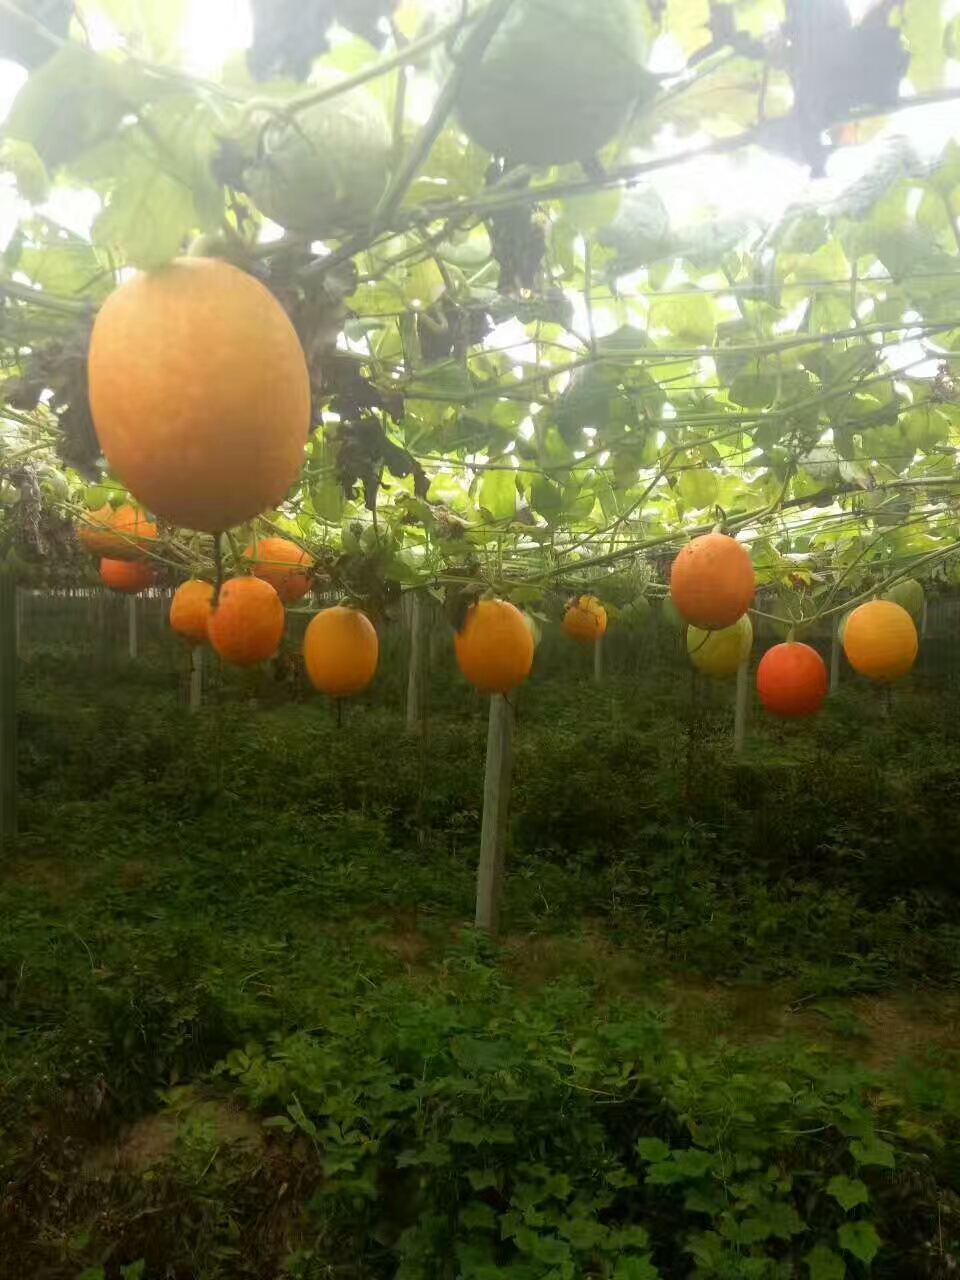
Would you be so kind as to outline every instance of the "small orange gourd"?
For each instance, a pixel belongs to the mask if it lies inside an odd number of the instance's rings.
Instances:
[[[670,579],[670,597],[677,611],[686,622],[704,630],[719,630],[732,625],[749,609],[755,594],[755,577],[752,562],[746,549],[732,537],[718,533],[711,533],[694,539],[683,548],[673,562]]]
[[[169,619],[172,629],[193,645],[206,643],[208,639],[208,626],[215,589],[212,583],[194,579],[181,584],[176,590],[172,599],[169,614]]]
[[[506,694],[524,682],[532,669],[535,647],[533,636],[520,610],[508,602],[490,599],[478,601],[469,608],[463,626],[454,639],[456,657],[462,673],[472,684],[483,692]]]
[[[250,666],[273,657],[282,641],[285,619],[284,607],[274,588],[268,583],[254,577],[235,577],[225,582],[221,588],[219,598],[208,619],[208,638],[214,650],[224,661],[237,666]]]
[[[100,576],[105,586],[109,589],[126,594],[136,594],[152,586],[155,581],[155,573],[151,566],[141,561],[132,561],[103,558],[100,564]]]
[[[272,585],[284,604],[292,604],[304,597],[311,589],[310,571],[314,562],[307,552],[288,539],[273,536],[260,539],[246,549],[245,558],[251,563],[254,574]]]
[[[562,630],[569,637],[581,643],[594,644],[603,637],[607,628],[607,616],[605,608],[595,596],[585,595],[569,603],[562,624]]]
[[[321,611],[311,621],[304,636],[303,651],[307,674],[315,689],[334,697],[345,697],[359,692],[371,682],[377,670],[379,650],[377,632],[366,615],[358,610],[336,606]]]

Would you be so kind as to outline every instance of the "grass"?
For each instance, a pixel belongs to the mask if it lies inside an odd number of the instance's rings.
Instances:
[[[0,1275],[50,1280],[266,1276],[529,1277],[843,1276],[947,1276],[960,1248],[960,1006],[958,690],[935,649],[886,717],[872,689],[851,681],[818,721],[798,727],[755,722],[747,756],[730,759],[732,691],[694,685],[665,633],[610,642],[605,684],[593,686],[585,655],[545,641],[534,680],[519,696],[512,840],[501,941],[494,949],[472,931],[485,709],[437,653],[424,735],[411,740],[402,730],[403,642],[388,632],[379,682],[338,720],[324,704],[245,676],[218,677],[200,716],[183,711],[184,664],[152,618],[142,662],[110,657],[113,619],[63,646],[63,603],[30,618],[22,677],[22,847],[0,872]],[[840,1177],[864,1186],[848,1210],[827,1189]]]

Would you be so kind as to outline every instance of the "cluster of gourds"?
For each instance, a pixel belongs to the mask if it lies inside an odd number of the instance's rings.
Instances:
[[[748,660],[754,636],[747,612],[755,595],[755,575],[747,550],[731,536],[716,532],[693,540],[680,552],[672,567],[669,596],[679,616],[688,623],[687,647],[695,666],[716,677],[735,674]],[[890,683],[904,676],[914,664],[919,644],[916,626],[908,610],[892,599],[871,600],[852,610],[843,621],[841,642],[848,661],[857,672],[876,682]],[[757,692],[768,713],[783,718],[802,718],[818,712],[830,688],[827,668],[818,652],[807,644],[790,639],[769,649],[759,663],[756,679]]]
[[[748,612],[755,596],[755,573],[747,550],[731,536],[716,532],[693,539],[677,556],[671,570],[669,604],[687,628],[686,645],[693,664],[705,674],[715,677],[733,676],[748,662],[753,642],[753,629]],[[922,588],[909,582],[898,592],[905,602],[890,598],[869,601],[852,610],[840,623],[841,642],[849,663],[859,674],[887,685],[909,672],[918,652],[918,633],[909,606],[922,608]],[[820,709],[829,689],[828,671],[819,653],[809,645],[791,639],[768,649],[758,667],[755,686],[767,712],[781,718],[804,718]],[[562,630],[578,641],[596,641],[606,631],[606,613],[595,597],[585,596],[569,605]]]
[[[281,305],[257,280],[222,260],[196,257],[129,279],[109,296],[94,323],[88,362],[90,404],[99,440],[113,473],[140,505],[175,527],[218,535],[279,504],[298,479],[312,418],[311,380],[299,338]],[[284,539],[264,539],[245,553],[252,573],[225,581],[216,597],[211,583],[187,582],[177,592],[171,614],[174,626],[194,643],[205,639],[228,662],[246,666],[273,656],[284,632],[284,607],[310,590],[312,564],[302,549]],[[749,652],[753,633],[747,613],[754,598],[755,576],[748,552],[735,539],[718,531],[692,540],[674,560],[670,588],[672,604],[689,627],[688,646],[696,664],[716,674],[738,669]],[[536,644],[529,620],[508,602],[486,598],[471,605],[455,640],[457,660],[466,677],[481,690],[505,695],[529,676]],[[340,697],[366,687],[377,668],[378,646],[375,628],[361,612],[339,606],[318,613],[307,628],[304,649],[308,677],[320,689]],[[155,580],[147,556],[157,537],[157,527],[133,504],[92,513],[80,534],[89,551],[101,556],[101,577],[114,590],[138,592]],[[894,680],[911,667],[917,651],[917,632],[907,611],[891,601],[873,601],[851,613],[842,642],[853,667],[874,680]],[[828,685],[826,669],[815,649],[790,640],[767,651],[758,668],[757,689],[767,711],[785,717],[809,715],[822,704]],[[569,605],[562,629],[580,641],[598,640],[606,629],[606,613],[598,601],[586,595]]]

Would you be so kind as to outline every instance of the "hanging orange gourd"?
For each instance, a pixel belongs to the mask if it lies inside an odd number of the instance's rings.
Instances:
[[[719,533],[711,533],[694,539],[683,548],[673,562],[670,579],[670,598],[677,611],[686,622],[705,630],[718,630],[732,625],[749,609],[755,594],[755,576],[749,552],[732,537]]]
[[[254,574],[274,587],[283,603],[288,605],[297,602],[309,592],[312,584],[310,575],[314,562],[307,552],[288,539],[272,536],[259,539],[246,549],[245,558],[251,562]]]
[[[254,577],[235,577],[224,583],[208,621],[208,637],[214,650],[224,661],[237,666],[249,666],[274,657],[282,639],[285,621],[284,608],[274,588],[268,583]]]
[[[100,565],[100,576],[106,588],[125,594],[136,594],[152,586],[155,581],[155,573],[151,566],[141,561],[129,561],[103,558]]]
[[[783,718],[804,718],[818,712],[827,694],[829,683],[827,668],[817,651],[804,643],[789,641],[770,648],[759,663],[756,680],[758,695],[768,713]]]
[[[842,640],[844,651],[851,664],[858,673],[880,683],[890,683],[907,674],[915,662],[919,645],[917,629],[909,613],[900,605],[889,600],[876,600],[859,606],[847,617]]]
[[[457,662],[464,676],[476,687],[485,693],[507,694],[526,680],[532,668],[535,648],[533,636],[520,610],[508,602],[490,599],[478,601],[469,608],[462,629],[455,634],[454,641]]]
[[[569,603],[561,625],[564,634],[581,643],[594,644],[604,636],[607,626],[607,616],[605,608],[595,596],[585,595]]]
[[[303,650],[307,676],[316,689],[333,697],[349,696],[359,692],[371,682],[377,670],[379,651],[377,632],[366,615],[358,610],[336,606],[321,611],[311,620],[304,637]]]
[[[208,639],[208,626],[215,589],[212,583],[194,579],[181,584],[174,593],[169,612],[170,625],[175,632],[194,645],[206,643]]]

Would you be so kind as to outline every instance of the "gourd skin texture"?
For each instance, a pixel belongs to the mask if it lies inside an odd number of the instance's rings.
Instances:
[[[311,620],[305,635],[303,648],[306,670],[311,683],[320,691],[334,697],[350,696],[366,688],[374,678],[378,666],[379,644],[376,630],[366,615],[359,611],[341,606],[336,606],[322,611]]]
[[[881,683],[891,683],[907,674],[915,662],[919,645],[915,624],[906,609],[890,600],[877,600],[861,605],[848,616],[842,640],[844,651],[850,663],[859,674]]]
[[[208,636],[212,647],[223,660],[237,666],[250,666],[273,657],[281,643],[285,622],[284,608],[274,588],[268,583],[254,577],[237,577],[229,580],[222,586],[217,603],[208,620]]]
[[[481,600],[470,607],[461,630],[455,634],[454,641],[457,660],[463,675],[482,692],[506,694],[524,682],[532,669],[535,647],[533,635],[522,613],[510,603],[497,600]]]
[[[759,696],[768,713],[786,719],[806,718],[819,710],[828,692],[829,680],[826,666],[816,650],[801,642],[785,642],[768,650],[759,664],[756,683]]]
[[[673,562],[670,581],[670,597],[675,608],[687,623],[705,630],[719,630],[734,624],[752,604],[755,591],[755,575],[749,553],[734,539],[721,533],[712,533],[694,539],[681,550]]]
[[[212,583],[195,579],[183,583],[176,591],[171,602],[169,618],[172,629],[191,644],[202,644],[208,641],[208,626],[215,589]]]
[[[571,603],[567,610],[562,623],[562,629],[567,636],[581,643],[592,644],[603,638],[607,628],[607,613],[597,597],[586,595]]]

